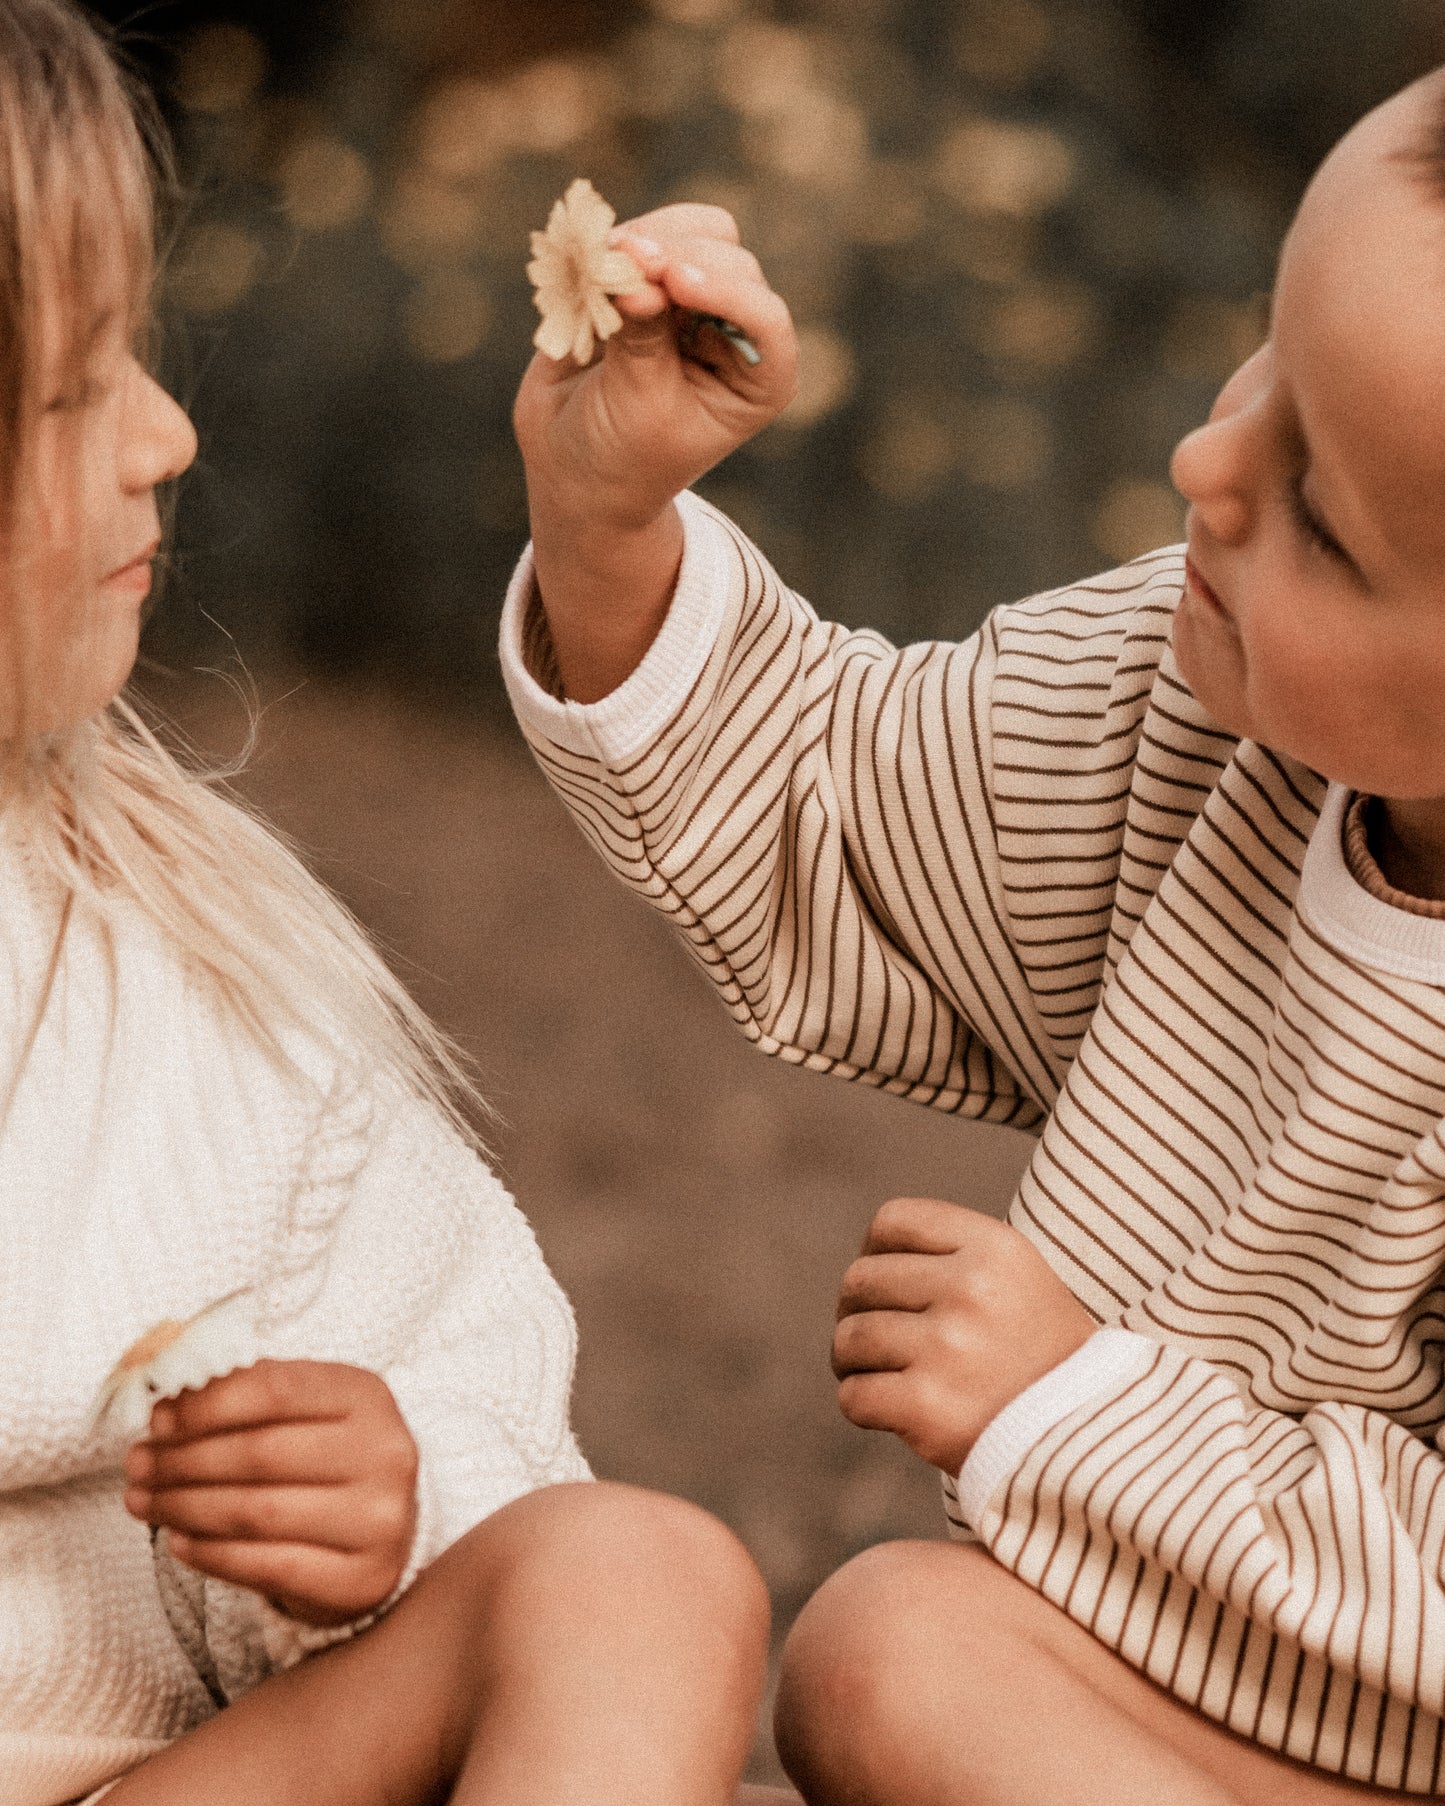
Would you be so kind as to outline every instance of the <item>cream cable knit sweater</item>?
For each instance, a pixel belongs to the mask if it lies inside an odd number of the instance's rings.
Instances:
[[[159,1318],[182,1318],[241,1286],[257,1289],[257,1354],[348,1361],[385,1375],[422,1450],[421,1518],[410,1574],[498,1506],[538,1485],[588,1476],[567,1424],[575,1335],[567,1302],[545,1267],[529,1227],[499,1182],[448,1128],[386,1087],[349,1079],[315,1050],[297,1049],[319,1084],[314,1097],[278,1074],[212,1006],[139,914],[118,933],[113,971],[100,935],[82,920],[73,925],[57,986],[0,1137],[4,1255],[0,1275],[0,1798],[6,1806],[58,1806],[124,1772],[259,1679],[337,1633],[309,1633],[247,1592],[188,1575],[121,1508],[120,1444],[87,1440],[87,1420],[99,1383],[121,1352]],[[0,1020],[5,1026],[4,1074],[29,1023],[59,911],[15,848],[0,844]]]

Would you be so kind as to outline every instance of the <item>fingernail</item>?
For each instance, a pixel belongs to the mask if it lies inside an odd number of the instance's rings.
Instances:
[[[617,229],[611,236],[615,244],[626,244],[648,259],[659,259],[663,254],[662,246],[658,242],[640,234],[624,229]]]
[[[151,1494],[143,1489],[129,1487],[124,1494],[124,1507],[131,1515],[143,1519],[147,1517],[152,1503]]]

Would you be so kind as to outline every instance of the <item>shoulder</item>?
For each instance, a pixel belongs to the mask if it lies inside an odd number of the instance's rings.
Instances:
[[[1184,547],[1171,545],[1114,570],[1056,588],[998,609],[990,619],[1001,655],[1020,661],[1075,662],[1084,657],[1105,658],[1128,642],[1147,658],[1150,648],[1157,664],[1169,642],[1173,615],[1184,588]]]

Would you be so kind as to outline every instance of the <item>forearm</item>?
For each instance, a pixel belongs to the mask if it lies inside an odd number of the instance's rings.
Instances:
[[[851,1076],[868,1069],[923,1101],[1024,1124],[1038,1117],[1033,1095],[1053,1090],[1047,1071],[1016,1079],[1012,1050],[1030,1043],[1016,1025],[1030,1004],[1014,981],[1017,967],[991,909],[963,911],[945,950],[956,957],[941,985],[935,947],[903,945],[900,925],[917,922],[886,849],[887,836],[929,818],[927,794],[905,815],[889,749],[899,738],[885,709],[891,696],[928,691],[929,707],[950,713],[960,744],[969,738],[974,672],[984,647],[896,653],[874,634],[851,634],[820,621],[730,523],[693,496],[678,502],[688,539],[674,599],[651,651],[624,688],[588,709],[555,697],[556,653],[528,629],[536,601],[525,564],[503,614],[502,661],[514,705],[540,763],[604,860],[683,931],[741,1027],[767,1051]],[[962,844],[990,860],[989,804],[969,765],[960,771],[970,829]],[[879,879],[888,927],[860,874]],[[901,783],[925,793],[927,779],[910,766]],[[902,664],[914,673],[911,686],[893,680]],[[961,862],[939,856],[939,871],[958,871]],[[962,881],[973,887],[991,880],[968,870]]]
[[[1363,1773],[1376,1758],[1376,1720],[1391,1715],[1378,1782],[1416,1785],[1414,1747],[1433,1751],[1445,1684],[1445,1581],[1441,1569],[1442,1456],[1401,1424],[1355,1406],[1322,1404],[1299,1418],[1254,1405],[1226,1373],[1181,1351],[1111,1330],[1140,1348],[1143,1371],[1045,1429],[1020,1464],[998,1463],[982,1487],[971,1470],[994,1426],[981,1437],[959,1480],[963,1515],[995,1558],[1154,1679],[1220,1721],[1286,1754],[1343,1772]],[[1353,1696],[1362,1703],[1348,1723],[1342,1704]]]
[[[569,512],[534,494],[531,505],[534,561],[540,599],[547,621],[557,668],[568,699],[586,704],[614,691],[640,664],[665,619],[683,556],[684,534],[674,502],[645,524],[626,528],[607,526]]]

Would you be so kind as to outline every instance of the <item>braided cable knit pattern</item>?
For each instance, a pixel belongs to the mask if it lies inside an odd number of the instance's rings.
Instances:
[[[313,1633],[245,1591],[187,1575],[121,1507],[123,1443],[91,1434],[89,1416],[99,1383],[124,1349],[162,1318],[181,1319],[241,1287],[257,1299],[257,1355],[349,1362],[381,1372],[391,1384],[421,1452],[419,1524],[403,1587],[452,1540],[509,1499],[541,1484],[588,1475],[567,1425],[575,1341],[572,1316],[521,1214],[483,1162],[432,1112],[358,1066],[306,1047],[307,1083],[277,1071],[215,1007],[141,918],[124,918],[112,936],[79,919],[68,936],[57,984],[0,1139],[0,1655],[0,1799],[8,1806],[59,1806],[102,1786],[276,1669],[359,1627]],[[26,1031],[59,911],[0,834],[0,1020],[13,1045]]]

